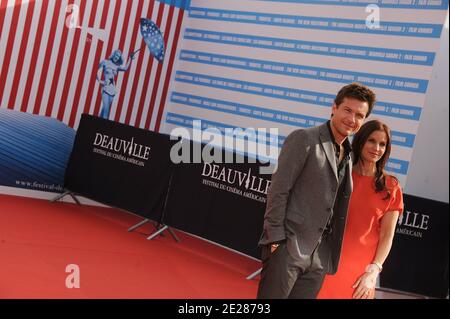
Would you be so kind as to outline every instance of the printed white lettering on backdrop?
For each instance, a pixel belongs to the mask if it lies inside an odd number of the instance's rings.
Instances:
[[[252,174],[251,168],[246,172],[241,171],[221,165],[208,163],[204,163],[203,168],[202,175],[204,178],[202,182],[205,185],[236,194],[236,195],[246,197],[250,199],[265,203],[267,194],[271,181]]]
[[[135,165],[141,166],[145,166],[145,161],[149,160],[151,147],[144,145],[136,143],[134,138],[131,138],[131,140],[127,140],[116,137],[109,136],[105,134],[99,133],[97,131],[93,144],[93,152],[101,155],[113,158],[117,160],[128,162]]]

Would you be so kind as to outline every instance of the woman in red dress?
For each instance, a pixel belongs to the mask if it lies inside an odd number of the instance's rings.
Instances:
[[[391,152],[391,139],[390,130],[383,122],[372,120],[363,125],[359,131],[354,137],[352,144],[354,154],[353,179],[353,190],[350,202],[340,262],[337,274],[326,276],[318,298],[325,299],[337,298],[342,299],[374,299],[376,279],[382,270],[382,265],[390,251],[398,218],[403,210],[403,200],[401,188],[398,181],[395,177],[385,173],[384,168]]]

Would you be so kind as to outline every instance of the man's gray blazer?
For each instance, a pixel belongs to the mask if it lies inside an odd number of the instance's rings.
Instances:
[[[335,154],[332,137],[326,123],[319,126],[307,129],[294,131],[287,137],[280,153],[277,170],[272,177],[272,183],[268,195],[267,205],[264,220],[264,229],[261,240],[259,245],[265,245],[286,240],[289,253],[295,259],[302,259],[310,256],[317,246],[332,213],[332,233],[323,239],[330,252],[328,260],[324,261],[325,271],[329,273],[335,273],[338,266],[350,195],[352,190],[351,168],[353,163],[350,158],[342,184],[343,196],[337,199],[338,187],[338,179]]]

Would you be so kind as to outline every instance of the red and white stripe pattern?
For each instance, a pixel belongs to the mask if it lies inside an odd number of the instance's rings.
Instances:
[[[118,49],[123,52],[124,64],[128,60],[131,52],[141,48],[128,71],[119,73],[116,81],[117,93],[112,104],[110,118],[120,122],[142,128],[159,131],[162,117],[168,96],[169,86],[185,13],[183,9],[153,0],[0,0],[0,107],[57,118],[72,127],[76,128],[82,113],[98,115],[101,107],[101,91],[96,78],[100,61],[108,58],[113,50]],[[163,34],[166,46],[164,63],[158,63],[146,47],[139,30],[139,22],[141,17],[149,18],[159,26]],[[78,28],[69,28],[69,19],[78,13]]]

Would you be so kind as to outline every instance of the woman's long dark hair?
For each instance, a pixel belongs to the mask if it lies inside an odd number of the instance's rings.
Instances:
[[[386,177],[387,175],[384,168],[385,168],[386,163],[389,158],[391,150],[391,133],[389,127],[385,124],[380,121],[376,120],[373,120],[366,122],[354,136],[352,143],[352,149],[354,153],[354,164],[356,165],[359,161],[363,161],[361,157],[362,150],[370,135],[375,131],[385,131],[387,138],[386,148],[382,157],[376,162],[375,183],[375,191],[380,192],[387,191],[387,196],[383,199],[389,199],[391,194],[386,184]]]

